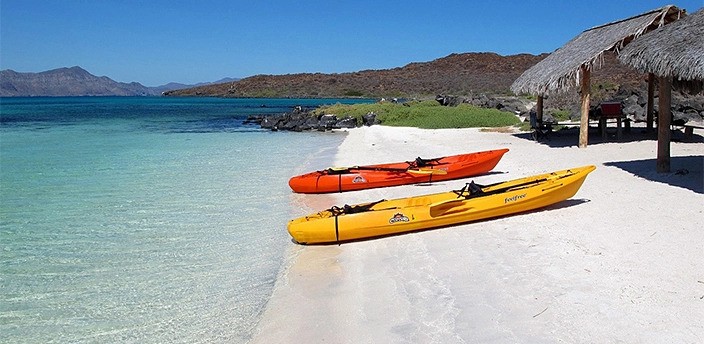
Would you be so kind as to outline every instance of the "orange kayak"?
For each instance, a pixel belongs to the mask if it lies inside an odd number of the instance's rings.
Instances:
[[[463,178],[487,173],[495,167],[508,149],[499,149],[444,157],[432,159],[424,159],[418,158],[412,161],[372,165],[332,168],[292,177],[289,181],[289,185],[294,192],[301,193],[331,193],[410,184],[423,183]]]

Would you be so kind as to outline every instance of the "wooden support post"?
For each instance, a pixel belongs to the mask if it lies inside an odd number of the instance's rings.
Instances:
[[[659,77],[659,105],[658,126],[657,161],[657,173],[670,173],[670,151],[671,131],[670,127],[671,121],[671,77]]]
[[[581,109],[580,127],[579,144],[579,148],[586,148],[588,144],[588,133],[590,102],[590,72],[586,66],[582,65],[580,69],[581,76],[580,81]]]
[[[655,77],[653,73],[648,73],[648,81],[647,108],[646,117],[647,131],[653,131],[654,115],[654,89]]]
[[[537,120],[540,122],[538,123],[542,122],[543,116],[543,97],[542,95],[538,95],[536,107],[536,112]]]

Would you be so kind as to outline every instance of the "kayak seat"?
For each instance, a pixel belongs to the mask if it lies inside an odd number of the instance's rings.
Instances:
[[[469,182],[471,183],[466,183],[462,189],[458,190],[453,190],[454,193],[458,195],[458,198],[463,198],[468,199],[474,197],[484,194],[484,191],[481,189],[486,186],[477,184],[473,181]]]
[[[338,168],[330,167],[323,171],[327,174],[330,175],[346,174],[351,172],[349,168]]]
[[[474,182],[475,181],[471,181],[468,185],[469,193],[470,196],[479,195],[483,193],[482,187]]]
[[[441,158],[429,159],[422,159],[421,157],[417,157],[414,161],[410,162],[407,162],[411,168],[418,168],[422,167],[431,166],[438,162]]]
[[[378,201],[366,204],[356,205],[351,206],[346,204],[342,207],[334,206],[328,210],[335,216],[343,214],[353,214],[368,211],[375,205],[385,201],[384,199]]]

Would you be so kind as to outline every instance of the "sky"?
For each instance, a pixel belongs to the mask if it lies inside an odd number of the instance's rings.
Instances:
[[[259,74],[338,73],[401,67],[413,62],[428,62],[454,53],[493,52],[506,56],[523,53],[536,54],[552,52],[586,29],[640,14],[670,4],[686,9],[690,13],[704,7],[704,0],[665,2],[649,0],[553,0],[547,1],[507,0],[483,1],[461,0],[456,1],[314,0],[281,1],[275,0],[223,1],[201,0],[0,0],[0,69],[11,69],[18,72],[39,72],[57,68],[79,66],[98,76],[105,76],[120,82],[138,82],[146,86],[157,86],[172,82],[191,84],[214,81],[227,77],[242,78]]]

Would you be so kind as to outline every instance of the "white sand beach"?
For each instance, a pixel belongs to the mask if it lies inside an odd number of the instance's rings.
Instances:
[[[458,189],[471,180],[484,184],[589,164],[598,166],[573,198],[538,211],[479,222],[340,245],[304,246],[291,243],[287,268],[280,275],[272,297],[256,330],[252,343],[552,343],[560,342],[704,343],[704,139],[704,131],[696,130],[693,141],[671,143],[672,174],[655,173],[656,139],[640,137],[640,128],[635,128],[619,142],[602,142],[597,132],[590,133],[590,147],[578,149],[576,133],[553,134],[547,143],[532,142],[526,133],[483,132],[477,129],[428,130],[374,126],[350,130],[339,149],[334,165],[340,166],[410,160],[418,156],[428,158],[498,148],[510,148],[492,174],[430,185],[413,185],[327,195],[293,195],[301,205],[299,216],[334,206]],[[288,235],[282,226],[280,235]]]

